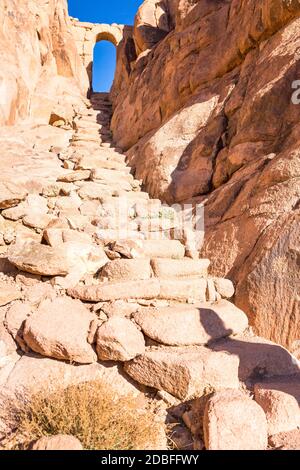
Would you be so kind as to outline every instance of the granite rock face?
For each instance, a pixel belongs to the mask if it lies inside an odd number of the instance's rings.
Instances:
[[[11,125],[20,120],[30,117],[44,123],[61,119],[68,121],[73,115],[73,109],[72,105],[76,100],[80,100],[80,95],[85,93],[88,88],[88,78],[76,48],[67,11],[67,0],[52,0],[42,3],[36,0],[2,0],[0,7],[0,51],[1,57],[5,57],[0,71],[0,125]]]
[[[300,184],[299,133],[299,94],[296,82],[300,75],[298,55],[299,47],[300,1],[284,2],[280,0],[247,1],[231,0],[210,2],[206,0],[165,0],[161,2],[147,0],[141,6],[136,17],[133,38],[137,55],[126,78],[127,89],[115,89],[119,82],[118,69],[113,92],[114,109],[112,128],[116,143],[127,150],[128,160],[152,197],[163,199],[169,203],[188,201],[196,203],[204,201],[206,227],[202,255],[212,261],[211,270],[213,275],[229,277],[237,286],[235,300],[236,304],[245,310],[257,332],[292,349],[299,336],[297,329],[300,318],[299,300],[297,294],[297,274],[299,267],[299,205]]]

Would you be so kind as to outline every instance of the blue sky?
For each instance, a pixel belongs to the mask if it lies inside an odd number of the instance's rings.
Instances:
[[[98,23],[108,23],[133,24],[135,14],[138,8],[143,2],[143,0],[68,0],[69,10],[69,15],[78,18],[82,21],[86,21]],[[114,46],[105,40],[96,45],[94,55],[94,63],[93,86],[96,91],[108,91],[112,83],[115,67],[116,55]]]

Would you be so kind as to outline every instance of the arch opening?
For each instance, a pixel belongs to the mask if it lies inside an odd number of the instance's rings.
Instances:
[[[99,41],[97,37],[97,42],[94,47],[93,55],[92,76],[92,88],[94,92],[109,92],[113,83],[115,73],[116,65],[116,47],[114,43],[110,37],[109,39],[109,34],[105,34],[105,39],[103,36]]]

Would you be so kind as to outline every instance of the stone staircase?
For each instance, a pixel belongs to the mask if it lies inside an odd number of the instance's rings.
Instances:
[[[259,432],[252,429],[240,433],[247,448],[263,448],[267,447],[268,423],[273,419],[272,435],[293,430],[300,421],[288,411],[283,391],[294,377],[299,386],[299,366],[288,350],[254,335],[248,325],[248,317],[229,300],[235,295],[231,280],[213,277],[209,273],[209,260],[199,258],[184,242],[184,236],[177,240],[178,214],[173,208],[164,206],[159,200],[152,200],[132,174],[122,150],[114,147],[109,127],[112,110],[108,94],[96,94],[81,108],[76,110],[71,140],[68,146],[53,150],[58,163],[55,180],[42,185],[38,195],[38,209],[26,211],[30,190],[26,189],[16,197],[13,186],[0,188],[0,206],[4,220],[18,212],[18,224],[27,227],[26,238],[19,234],[3,254],[10,268],[9,274],[3,273],[1,301],[3,311],[5,331],[18,344],[18,351],[3,356],[0,380],[3,390],[13,391],[43,383],[46,376],[51,382],[62,376],[62,383],[101,379],[109,382],[121,393],[139,393],[141,385],[158,392],[168,405],[219,392],[222,405],[210,402],[216,413],[225,413],[229,402],[239,401],[257,417]],[[207,448],[223,448],[229,445],[214,436],[223,434],[210,417],[211,412],[208,405],[204,437]],[[263,390],[271,376],[277,407],[260,398],[259,405],[248,395],[259,385]],[[288,417],[281,421],[280,408]],[[185,418],[191,431],[196,426]],[[266,413],[256,412],[260,405]],[[119,373],[120,363],[125,374]],[[293,393],[294,400],[298,400],[298,395]]]

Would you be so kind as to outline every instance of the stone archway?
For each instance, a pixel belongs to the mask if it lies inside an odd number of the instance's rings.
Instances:
[[[84,23],[72,18],[73,34],[74,34],[78,50],[88,74],[90,85],[90,90],[92,87],[93,61],[93,53],[96,43],[105,40],[111,42],[114,46],[118,47],[123,38],[123,33],[125,26],[123,25],[111,24],[113,25],[105,24]]]

